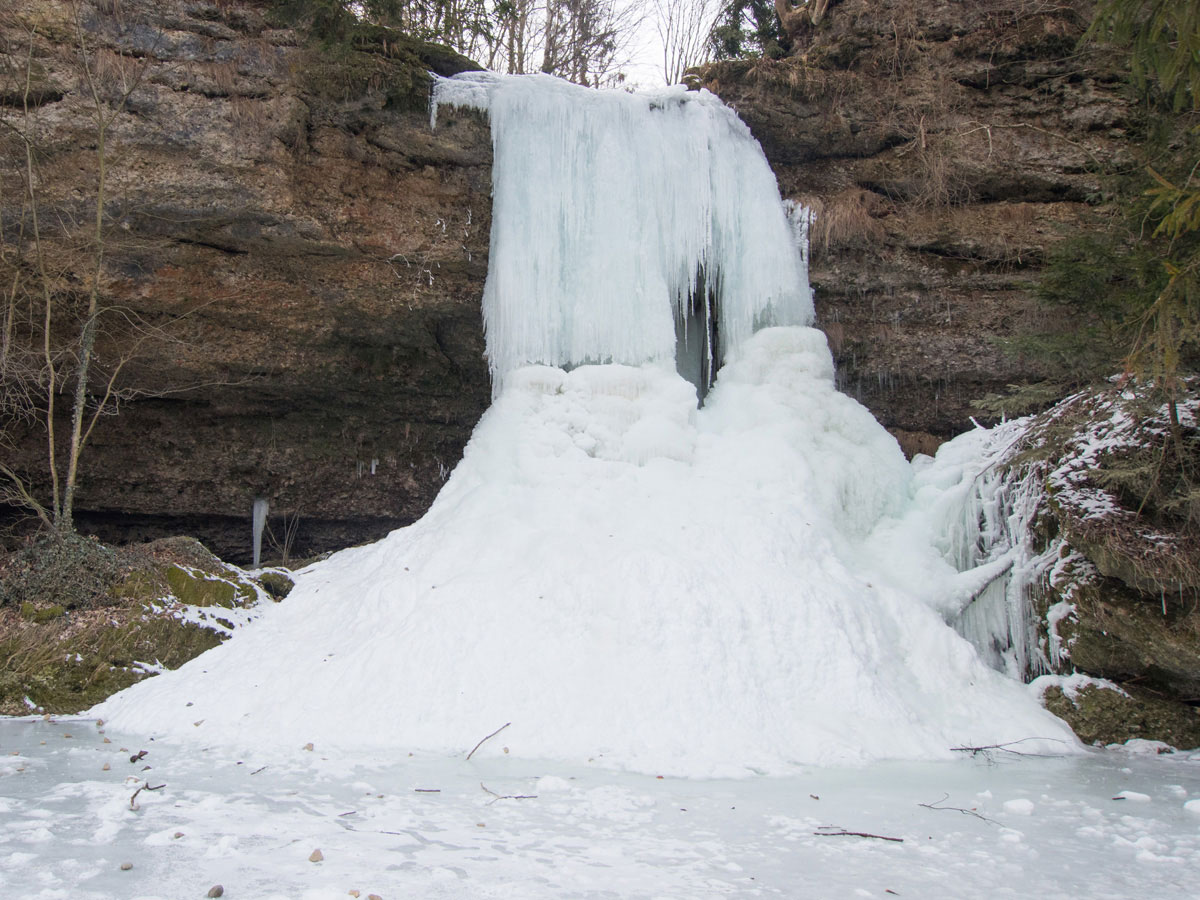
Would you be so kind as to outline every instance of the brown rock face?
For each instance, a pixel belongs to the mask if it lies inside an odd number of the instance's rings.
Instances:
[[[447,75],[473,65],[445,50],[374,33],[348,51],[307,48],[294,31],[272,27],[265,3],[126,0],[83,5],[78,25],[66,3],[27,0],[0,18],[7,80],[0,88],[0,113],[36,138],[42,239],[63,284],[85,285],[88,255],[77,250],[95,211],[97,141],[91,99],[78,65],[80,37],[93,65],[136,84],[107,131],[108,192],[103,301],[115,310],[98,344],[101,373],[135,341],[138,351],[122,371],[119,383],[140,394],[100,422],[83,457],[77,521],[111,540],[190,532],[226,558],[244,560],[250,552],[250,510],[256,497],[269,500],[274,539],[284,542],[284,516],[298,524],[292,556],[379,537],[425,512],[490,398],[479,306],[486,271],[490,221],[490,140],[485,122],[472,115],[444,116],[436,133],[428,127],[428,68]],[[29,224],[21,146],[8,135],[0,146],[0,208],[8,247]],[[47,496],[44,437],[31,426],[5,458]],[[32,103],[25,114],[23,82],[27,60],[32,60]]]
[[[1134,687],[1125,693],[1090,685],[1080,689],[1075,697],[1067,697],[1059,687],[1051,687],[1045,692],[1044,704],[1047,709],[1067,721],[1082,741],[1089,743],[1120,743],[1137,738],[1159,740],[1180,748],[1200,747],[1200,717],[1195,709],[1165,702]]]
[[[1091,2],[1041,4],[1015,0],[847,0],[835,5],[789,59],[724,62],[702,69],[702,82],[738,110],[761,143],[778,176],[783,194],[815,209],[812,274],[820,325],[830,334],[842,388],[868,406],[910,451],[924,451],[968,427],[975,400],[1018,383],[1071,378],[1073,360],[1023,352],[1045,334],[1059,334],[1081,325],[1037,303],[1032,291],[1048,248],[1065,237],[1101,225],[1099,172],[1126,154],[1126,133],[1134,113],[1106,59],[1075,46],[1091,16]]]
[[[479,311],[490,230],[490,145],[486,124],[473,114],[444,115],[436,133],[427,124],[427,68],[447,75],[470,64],[445,51],[374,32],[344,53],[310,48],[291,30],[273,27],[262,0],[84,2],[78,24],[61,0],[19,0],[0,16],[4,68],[0,113],[36,136],[44,243],[69,296],[87,287],[86,229],[95,207],[96,139],[88,92],[78,66],[79,35],[103,74],[127,74],[136,84],[109,128],[105,301],[120,310],[101,339],[102,375],[132,342],[138,346],[119,383],[140,394],[100,422],[84,455],[77,521],[111,540],[190,532],[233,561],[248,559],[252,501],[268,499],[274,540],[286,543],[284,517],[298,524],[292,556],[374,538],[423,514],[456,460],[489,395]],[[974,400],[1011,384],[1069,375],[1071,361],[1019,353],[1032,338],[1076,325],[1037,304],[1031,289],[1048,246],[1097,220],[1098,169],[1120,157],[1131,110],[1102,62],[1074,50],[1091,4],[922,0],[842,0],[793,59],[721,63],[704,70],[704,83],[737,109],[762,143],[786,195],[817,209],[812,270],[820,320],[834,348],[842,387],[870,407],[910,451],[932,452],[940,440],[967,427]],[[0,214],[8,247],[28,221],[21,144],[5,131],[0,134]],[[3,454],[44,498],[48,493],[43,437],[31,426]],[[27,120],[22,73],[32,59]]]

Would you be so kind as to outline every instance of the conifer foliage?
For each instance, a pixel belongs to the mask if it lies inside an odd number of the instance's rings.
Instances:
[[[1135,317],[1136,332],[1127,362],[1129,370],[1153,380],[1170,409],[1173,450],[1181,462],[1185,456],[1176,405],[1187,369],[1186,353],[1200,345],[1200,183],[1197,179],[1200,161],[1194,138],[1200,133],[1200,125],[1183,121],[1175,124],[1187,125],[1183,153],[1168,154],[1162,160],[1171,169],[1150,165],[1146,170],[1153,183],[1144,193],[1149,203],[1144,219],[1149,240],[1155,242],[1164,279],[1160,290]],[[1200,112],[1200,4],[1192,0],[1101,0],[1088,35],[1094,39],[1128,49],[1132,81],[1164,115],[1193,117]]]

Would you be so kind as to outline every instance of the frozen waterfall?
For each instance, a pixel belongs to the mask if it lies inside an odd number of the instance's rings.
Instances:
[[[953,756],[952,748],[1022,740],[1026,750],[1077,746],[1067,726],[1040,708],[1022,685],[989,668],[945,619],[980,574],[959,573],[942,551],[943,501],[962,484],[962,470],[927,464],[918,482],[895,442],[864,408],[836,390],[825,336],[813,329],[805,272],[770,170],[745,126],[709,93],[673,91],[647,95],[585,91],[547,78],[471,75],[437,83],[435,104],[482,108],[491,120],[495,150],[493,230],[483,313],[496,397],[427,516],[373,545],[347,550],[304,570],[288,599],[206,655],[115,696],[95,711],[117,727],[238,746],[460,755],[504,723],[512,725],[477,754],[562,759],[663,774],[700,775],[786,772],[801,764]],[[702,331],[702,360],[717,376],[704,405],[676,370],[675,352],[689,329]]]
[[[771,172],[747,127],[712,94],[678,88],[651,94],[588,90],[548,76],[504,77],[488,73],[469,73],[436,83],[433,101],[434,122],[440,106],[466,106],[486,110],[492,126],[494,204],[489,267],[483,302],[489,362],[497,391],[507,373],[523,365],[637,364],[675,360],[678,333],[699,322],[705,333],[697,336],[714,373],[726,348],[738,347],[754,330],[765,326],[809,324],[813,317],[807,277]],[[710,295],[716,300],[716,311],[707,309]],[[690,315],[695,298],[701,314]]]

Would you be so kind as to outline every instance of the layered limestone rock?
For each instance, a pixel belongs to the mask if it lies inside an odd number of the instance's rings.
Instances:
[[[1103,223],[1101,172],[1127,156],[1127,135],[1137,109],[1123,90],[1116,58],[1076,47],[1092,13],[1089,1],[1042,4],[1016,0],[982,3],[959,0],[846,0],[832,5],[818,27],[797,31],[789,58],[722,62],[700,69],[700,82],[737,109],[761,143],[779,178],[783,193],[814,208],[812,277],[819,319],[834,349],[842,387],[870,408],[910,452],[929,452],[981,413],[973,401],[1018,384],[1069,378],[1076,360],[1029,352],[1044,336],[1080,326],[1036,301],[1033,290],[1048,249],[1060,240]]]
[[[1193,455],[1182,471],[1163,456],[1164,442],[1170,441],[1170,416],[1160,397],[1132,387],[1112,385],[1079,392],[1024,425],[1024,435],[1009,448],[1007,495],[1013,514],[1020,505],[1029,519],[1025,539],[1033,555],[1026,579],[1038,633],[1042,666],[1059,676],[1087,675],[1110,687],[1078,689],[1073,677],[1042,695],[1047,707],[1068,721],[1083,740],[1106,743],[1144,737],[1186,748],[1200,746],[1200,541],[1189,506],[1191,487],[1186,471],[1193,471],[1200,446],[1195,425],[1200,399],[1193,390],[1183,393],[1177,405],[1182,446]]]
[[[97,426],[84,456],[77,510],[79,526],[113,540],[177,533],[195,534],[226,559],[249,560],[252,502],[261,497],[271,504],[264,555],[276,557],[291,524],[290,556],[375,538],[420,516],[434,497],[490,397],[478,304],[488,261],[491,147],[486,124],[469,115],[447,117],[435,134],[428,125],[429,70],[449,75],[474,65],[442,48],[407,41],[383,30],[367,32],[349,48],[308,46],[294,30],[273,27],[266,2],[158,0],[82,3],[77,21],[69,4],[55,0],[18,0],[0,19],[5,81],[0,90],[5,120],[33,136],[41,236],[57,290],[83,292],[89,278],[88,226],[95,212],[97,130],[80,47],[104,89],[129,90],[127,100],[103,95],[105,111],[118,110],[105,136],[109,178],[102,297],[110,308],[98,348],[98,380],[133,346],[137,347],[118,382],[137,395]],[[0,138],[0,206],[7,248],[30,236],[23,146],[9,129]],[[48,497],[44,437],[30,425],[5,458]]]

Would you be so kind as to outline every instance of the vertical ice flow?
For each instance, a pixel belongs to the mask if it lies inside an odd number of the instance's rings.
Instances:
[[[438,105],[483,108],[490,118],[494,146],[491,254],[483,304],[489,362],[497,394],[507,373],[525,364],[643,363],[672,361],[676,350],[676,323],[687,317],[687,302],[701,272],[717,300],[718,353],[737,347],[760,326],[809,324],[813,307],[800,255],[772,173],[747,127],[711,93],[675,89],[649,94],[589,90],[546,76],[504,77],[486,73],[469,73],[437,82],[433,98],[435,122]]]

